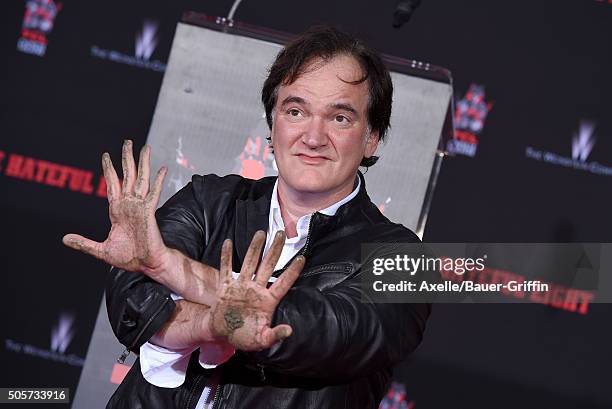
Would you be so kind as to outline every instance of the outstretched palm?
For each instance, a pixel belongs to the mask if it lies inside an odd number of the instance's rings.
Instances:
[[[107,191],[111,229],[105,242],[96,242],[76,234],[69,234],[63,237],[64,244],[100,259],[111,265],[130,271],[140,271],[155,278],[162,267],[167,256],[168,249],[164,244],[155,219],[155,210],[158,203],[167,169],[163,167],[158,171],[152,190],[149,186],[150,164],[150,149],[147,145],[141,150],[137,174],[132,151],[132,141],[125,141],[122,151],[123,183],[121,184],[108,153],[103,153],[102,164],[107,185]]]
[[[280,256],[284,242],[284,233],[280,232],[275,236],[272,246],[258,269],[257,268],[260,253],[265,243],[266,236],[264,232],[259,231],[255,235],[245,257],[238,281],[231,279],[232,264],[232,243],[228,240],[223,244],[220,267],[222,282],[218,289],[218,301],[211,308],[210,330],[214,337],[225,337],[237,349],[245,351],[256,351],[268,348],[291,335],[292,330],[289,325],[283,324],[271,328],[273,314],[278,304],[296,280],[305,262],[304,257],[298,256],[281,276],[267,289],[266,285]]]

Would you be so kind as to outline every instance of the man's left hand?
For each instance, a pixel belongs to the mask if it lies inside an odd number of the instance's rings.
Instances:
[[[222,282],[218,290],[218,299],[215,305],[211,306],[210,331],[213,336],[226,338],[236,349],[247,351],[257,351],[269,348],[278,342],[290,336],[293,330],[289,325],[283,324],[271,328],[273,314],[279,302],[289,290],[298,277],[305,263],[304,256],[297,256],[287,269],[270,287],[266,288],[268,281],[281,254],[285,239],[284,232],[277,233],[270,249],[257,269],[258,260],[266,239],[266,234],[259,230],[255,235],[245,257],[239,278],[232,281],[232,244],[230,240],[225,241],[222,248],[220,271]]]

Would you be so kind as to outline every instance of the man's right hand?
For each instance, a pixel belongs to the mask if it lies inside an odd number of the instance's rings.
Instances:
[[[63,239],[64,245],[93,256],[113,266],[129,271],[143,272],[155,280],[164,271],[170,251],[163,242],[155,217],[155,211],[158,203],[167,169],[163,167],[159,170],[152,188],[149,187],[150,161],[150,147],[145,145],[140,152],[139,166],[137,173],[132,151],[132,141],[125,140],[122,151],[123,182],[121,185],[108,153],[102,155],[102,165],[107,185],[107,191],[111,229],[105,241],[100,243],[76,234],[67,234]]]

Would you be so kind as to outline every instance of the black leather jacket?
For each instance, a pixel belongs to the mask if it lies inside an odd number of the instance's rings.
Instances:
[[[270,349],[254,353],[238,352],[227,362],[216,369],[220,374],[220,385],[215,396],[215,408],[377,408],[391,380],[391,368],[420,343],[431,308],[430,304],[376,304],[362,302],[360,244],[367,242],[418,242],[416,235],[401,225],[390,222],[370,200],[366,192],[363,176],[359,174],[362,184],[358,196],[339,208],[334,217],[315,213],[311,220],[307,241],[300,253],[306,256],[306,265],[293,287],[278,306],[272,324],[291,324],[293,335]],[[234,175],[225,176],[193,176],[192,182],[170,199],[156,214],[165,243],[206,264],[218,267],[223,239],[230,238],[234,241],[234,271],[239,271],[250,240],[257,230],[267,230],[269,208],[275,178],[270,177],[254,181]],[[106,299],[111,326],[120,342],[135,353],[169,318],[175,307],[168,289],[138,273],[113,270],[107,286]],[[109,402],[107,408],[194,408],[212,371],[203,369],[197,362],[198,353],[193,353],[185,383],[177,388],[162,388],[151,385],[141,376],[139,360],[132,368]]]

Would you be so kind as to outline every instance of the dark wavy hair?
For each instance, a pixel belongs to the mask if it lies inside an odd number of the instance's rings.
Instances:
[[[390,122],[393,87],[389,72],[377,52],[367,46],[360,40],[348,34],[330,26],[314,26],[286,45],[279,53],[269,70],[269,74],[262,87],[262,101],[264,105],[268,126],[272,129],[273,117],[272,113],[277,101],[278,86],[292,84],[304,71],[308,64],[315,58],[319,58],[326,62],[338,55],[350,55],[361,65],[363,77],[350,84],[357,84],[367,81],[369,93],[367,112],[368,125],[372,131],[378,131],[380,141],[384,141]],[[366,167],[374,165],[378,160],[377,155],[369,158],[363,158],[360,165]]]

